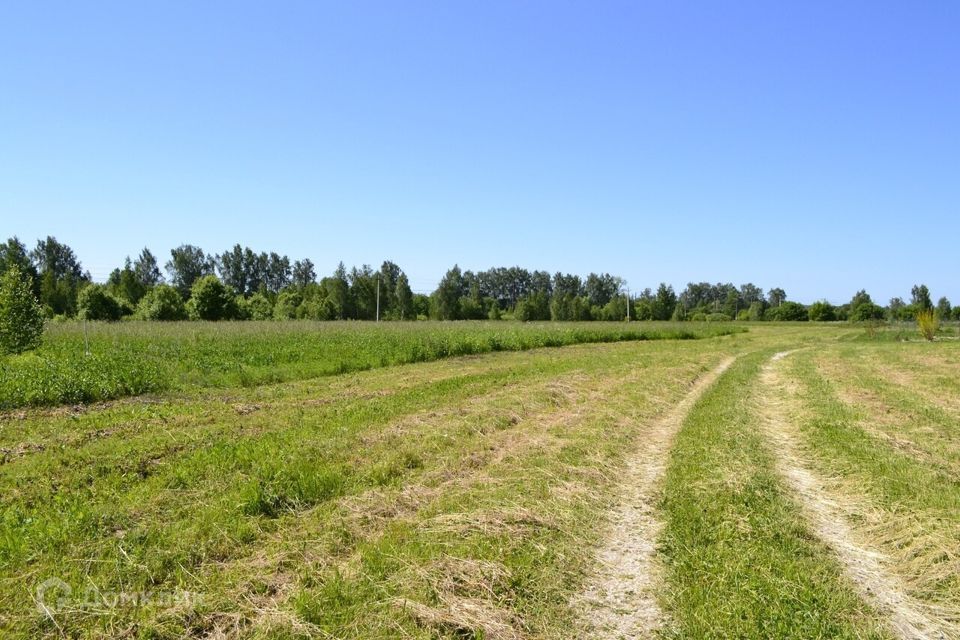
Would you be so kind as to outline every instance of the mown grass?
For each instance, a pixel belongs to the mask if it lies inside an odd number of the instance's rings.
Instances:
[[[714,341],[666,342],[582,346],[452,360],[251,389],[210,390],[145,402],[133,399],[83,411],[27,411],[22,419],[8,419],[0,431],[11,453],[0,469],[0,565],[0,627],[5,637],[203,637],[224,630],[242,637],[459,637],[497,633],[566,638],[572,621],[568,601],[591,557],[581,551],[597,537],[597,514],[616,479],[615,466],[651,416],[682,393],[688,381],[722,357]],[[95,587],[96,593],[189,591],[201,596],[186,604],[84,608],[44,617],[35,607],[32,589],[49,577],[62,579],[77,591]]]
[[[838,349],[819,354],[799,353],[790,370],[800,385],[801,414],[796,417],[808,451],[825,474],[837,479],[838,490],[855,497],[861,509],[860,536],[891,558],[890,570],[897,574],[913,597],[944,610],[937,615],[957,621],[960,615],[960,490],[956,453],[960,430],[956,415],[924,400],[922,393],[904,393],[902,388],[869,375],[831,379],[841,369],[856,371],[858,362],[871,359],[872,348],[867,346],[857,349]],[[910,344],[910,357],[930,352],[931,344]]]
[[[775,469],[768,444],[764,440],[758,424],[754,390],[760,367],[772,353],[760,350],[739,359],[695,405],[679,433],[667,470],[662,505],[666,523],[660,549],[667,573],[662,603],[670,621],[663,634],[672,638],[842,638],[887,637],[880,620],[856,594],[826,546],[815,539]]]
[[[392,365],[430,361],[445,357],[586,343],[715,337],[745,330],[731,325],[676,323],[378,323],[324,323],[302,322],[186,323],[79,323],[49,324],[42,347],[30,354],[0,358],[0,409],[29,406],[92,402],[153,392],[191,388],[249,386],[338,374]]]

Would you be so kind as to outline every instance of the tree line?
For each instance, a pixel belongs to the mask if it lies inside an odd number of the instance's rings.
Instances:
[[[921,311],[934,310],[941,319],[960,319],[960,307],[954,309],[944,296],[935,305],[925,284],[913,286],[909,301],[896,297],[881,307],[862,289],[842,306],[820,301],[805,305],[788,299],[783,288],[763,289],[753,284],[691,282],[679,293],[666,283],[631,294],[622,278],[606,273],[583,276],[502,266],[479,272],[450,268],[430,295],[413,292],[404,271],[389,259],[377,271],[368,265],[348,269],[341,262],[331,275],[319,278],[310,259],[292,260],[275,252],[258,252],[238,244],[220,253],[208,253],[192,244],[173,248],[162,270],[159,259],[146,248],[111,272],[105,283],[95,283],[70,247],[51,236],[38,241],[32,250],[15,237],[0,245],[0,275],[15,269],[47,318],[178,320],[308,319],[317,320],[514,319],[522,321],[657,320],[719,321],[723,320],[830,321],[912,320]]]

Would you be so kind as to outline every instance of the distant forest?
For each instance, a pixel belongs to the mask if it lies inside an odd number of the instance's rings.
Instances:
[[[656,320],[849,321],[913,320],[919,311],[934,310],[941,319],[960,319],[960,307],[953,308],[945,296],[935,304],[926,285],[913,286],[909,301],[894,297],[885,307],[873,301],[867,291],[857,291],[848,303],[837,306],[821,301],[806,305],[787,299],[787,293],[779,287],[766,290],[749,282],[738,287],[730,283],[689,283],[679,294],[668,283],[629,294],[623,279],[606,273],[581,276],[503,266],[477,272],[451,267],[431,294],[414,293],[401,267],[386,260],[377,271],[366,265],[348,269],[341,263],[331,275],[319,278],[310,259],[292,261],[284,254],[259,252],[237,245],[221,254],[208,254],[198,247],[187,244],[174,248],[162,269],[157,258],[146,248],[112,272],[105,284],[94,283],[71,248],[52,237],[40,240],[31,251],[15,236],[0,246],[0,275],[15,266],[29,283],[48,318],[179,320],[309,319],[318,320],[516,319],[522,321]]]

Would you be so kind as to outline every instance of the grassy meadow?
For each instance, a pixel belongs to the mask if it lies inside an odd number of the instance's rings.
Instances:
[[[691,339],[740,331],[728,325],[677,323],[535,323],[479,322],[459,323],[261,322],[85,323],[75,322],[49,323],[41,349],[23,355],[0,358],[0,409],[23,406],[92,402],[153,392],[208,387],[244,387],[339,374],[386,366],[436,360],[445,357],[586,343],[670,339]]]
[[[654,542],[659,623],[636,637],[697,638],[896,638],[898,618],[848,571],[843,551],[809,515],[808,501],[783,474],[784,462],[804,466],[837,501],[851,547],[873,551],[885,581],[950,638],[960,625],[960,475],[960,341],[876,341],[849,326],[751,325],[746,333],[728,326],[447,324],[326,325],[268,323],[257,325],[171,325],[92,327],[91,352],[127,354],[130,368],[151,361],[165,384],[106,404],[16,408],[0,415],[0,636],[7,638],[529,638],[614,637],[584,624],[578,596],[598,564],[597,553],[617,523],[608,516],[619,502],[626,468],[696,381],[732,357],[734,363],[697,399],[678,427],[650,515],[663,524]],[[83,334],[75,325],[55,328],[37,359],[82,357]],[[797,445],[791,460],[768,434],[773,422]]]

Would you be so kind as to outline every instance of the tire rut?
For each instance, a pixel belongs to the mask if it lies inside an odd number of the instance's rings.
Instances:
[[[595,638],[606,639],[642,638],[652,636],[661,625],[662,613],[655,596],[655,589],[659,582],[655,545],[663,526],[656,508],[658,492],[664,476],[671,447],[688,413],[703,394],[736,359],[731,356],[694,382],[687,395],[665,414],[652,423],[641,446],[627,461],[619,501],[610,517],[610,531],[597,556],[598,570],[574,601],[586,633]]]

